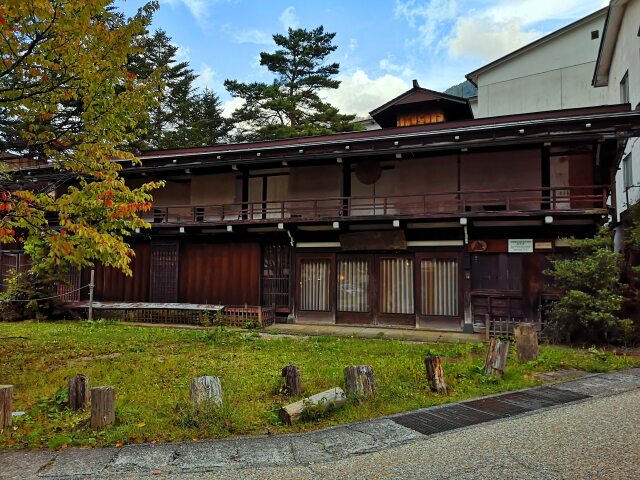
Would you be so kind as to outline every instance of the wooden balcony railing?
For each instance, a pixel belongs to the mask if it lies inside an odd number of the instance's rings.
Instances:
[[[422,194],[367,197],[333,197],[224,204],[220,205],[192,205],[156,206],[143,217],[151,223],[188,225],[193,224],[218,224],[274,222],[281,221],[288,222],[371,217],[416,218],[443,217],[450,215],[477,215],[487,212],[545,212],[588,211],[596,209],[607,209],[608,188],[604,186],[557,187],[533,189],[481,190]]]

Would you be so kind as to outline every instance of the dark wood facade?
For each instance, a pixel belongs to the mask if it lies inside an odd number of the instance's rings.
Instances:
[[[568,253],[562,238],[591,236],[610,214],[612,176],[627,137],[640,134],[640,112],[630,112],[628,104],[474,120],[465,100],[438,95],[417,87],[373,112],[384,122],[396,126],[398,115],[444,111],[446,122],[318,137],[142,153],[142,166],[123,163],[123,174],[132,187],[151,179],[164,179],[168,185],[154,195],[154,207],[147,218],[152,227],[131,238],[135,251],[130,278],[108,268],[96,267],[96,299],[101,301],[172,302],[207,304],[275,306],[281,316],[291,315],[297,322],[324,322],[345,325],[382,325],[471,331],[491,318],[496,321],[541,320],[541,306],[555,295],[543,274],[550,256]],[[45,168],[37,173],[42,181],[56,176]]]

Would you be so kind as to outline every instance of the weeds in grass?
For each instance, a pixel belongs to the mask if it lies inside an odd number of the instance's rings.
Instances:
[[[146,328],[96,321],[90,324],[82,322],[30,323],[1,324],[3,336],[28,338],[0,343],[0,384],[14,384],[14,408],[27,414],[14,420],[16,428],[0,433],[0,448],[60,448],[64,446],[107,445],[156,441],[173,441],[244,434],[279,433],[303,431],[535,385],[534,373],[572,368],[598,372],[638,365],[632,357],[615,355],[605,350],[594,351],[542,345],[538,359],[523,365],[516,362],[515,349],[511,352],[504,377],[487,377],[483,374],[484,344],[420,344],[389,340],[323,337],[296,338],[280,337],[264,339],[254,332],[236,332],[221,326],[206,330]],[[343,385],[343,368],[348,365],[369,364],[374,368],[378,390],[375,398],[362,402],[348,401],[344,407],[293,426],[283,425],[278,416],[279,407],[290,400],[278,389],[282,367],[291,363],[300,367],[305,395]],[[79,373],[87,374],[91,386],[113,385],[116,392],[116,423],[100,433],[89,428],[89,412],[72,412],[66,408],[64,390],[69,378]],[[204,374],[221,377],[226,407],[198,417],[190,417],[189,386],[191,379]],[[440,354],[450,394],[446,397],[434,394],[428,389],[423,358],[429,353]]]

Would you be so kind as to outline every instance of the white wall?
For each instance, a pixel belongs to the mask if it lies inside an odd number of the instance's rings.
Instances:
[[[608,103],[620,103],[620,81],[628,70],[630,101],[632,108],[636,108],[640,102],[640,38],[637,31],[640,27],[640,0],[630,0],[627,4],[619,32],[610,70],[608,86],[597,89],[607,92]],[[640,138],[630,138],[624,155],[631,153],[632,158],[633,187],[625,191],[622,163],[616,177],[617,210],[619,214],[627,209],[627,197],[630,205],[640,201]]]
[[[604,14],[595,18],[512,58],[478,75],[478,100],[476,118],[581,107],[585,106],[606,104],[608,99],[607,93],[592,87],[591,83],[599,48],[599,39],[591,40],[591,31],[598,30],[601,37],[605,18]]]

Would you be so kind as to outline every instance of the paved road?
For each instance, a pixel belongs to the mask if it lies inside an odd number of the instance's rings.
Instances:
[[[588,377],[557,385],[560,389],[595,396],[586,400],[426,437],[387,418],[303,435],[157,446],[133,446],[120,449],[69,450],[57,456],[49,452],[12,452],[0,454],[0,478],[76,479],[81,478],[133,479],[149,477],[183,480],[200,479],[450,479],[629,479],[640,480],[640,368],[625,372]]]

